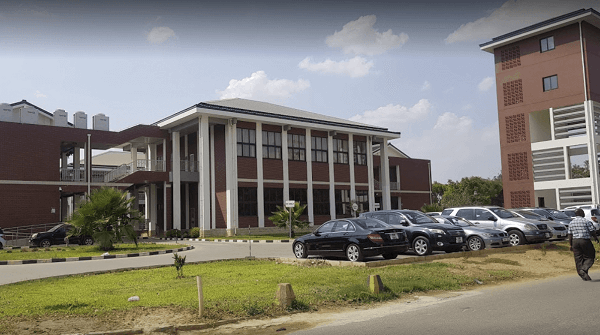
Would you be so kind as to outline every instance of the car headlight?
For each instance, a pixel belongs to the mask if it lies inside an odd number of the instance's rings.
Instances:
[[[39,233],[35,233],[30,237],[33,239],[37,238],[38,234]]]
[[[485,237],[492,237],[496,234],[488,233],[483,233],[482,235]]]
[[[431,232],[437,234],[441,234],[441,235],[445,234],[445,231],[441,229],[430,229]]]
[[[524,229],[527,230],[538,230],[538,229],[535,225],[531,224],[525,224]]]

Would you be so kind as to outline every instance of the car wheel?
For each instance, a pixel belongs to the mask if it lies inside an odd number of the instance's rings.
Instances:
[[[485,248],[485,244],[482,238],[481,238],[477,236],[471,236],[467,241],[467,246],[469,250],[474,251],[481,250]]]
[[[524,236],[521,232],[516,230],[513,230],[508,232],[509,238],[509,242],[511,246],[515,246],[525,244],[525,240]]]
[[[430,244],[428,239],[422,236],[419,236],[414,239],[412,244],[414,252],[419,256],[423,256],[426,255],[431,254],[432,250],[431,249]]]
[[[346,249],[346,256],[348,260],[354,262],[358,261],[362,261],[364,257],[362,252],[359,246],[355,244],[350,244]]]
[[[45,239],[40,242],[40,247],[45,248],[49,248],[51,245],[51,241],[47,239]]]
[[[385,253],[381,255],[384,257],[382,258],[387,259],[395,259],[398,255],[394,253]]]
[[[307,253],[305,245],[302,243],[298,242],[294,244],[293,249],[294,253],[296,258],[307,258]]]
[[[86,245],[88,246],[93,245],[94,242],[92,238],[90,237],[84,237],[82,241],[82,245]]]

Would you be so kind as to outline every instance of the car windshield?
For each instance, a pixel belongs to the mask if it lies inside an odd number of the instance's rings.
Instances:
[[[65,225],[59,224],[61,225],[57,225],[53,227],[49,230],[47,231],[49,232],[53,232],[58,230],[59,229]]]
[[[359,219],[357,220],[353,220],[354,223],[364,229],[381,228],[390,228],[391,226],[379,220],[373,219]]]
[[[563,219],[570,219],[570,217],[569,217],[562,212],[558,211],[559,210],[548,209],[547,211],[551,213],[551,214],[554,218]]]
[[[489,208],[490,212],[491,211],[499,217],[502,218],[513,218],[516,216],[514,215],[505,209],[503,208]]]
[[[454,217],[456,218],[448,218],[452,223],[453,225],[461,227],[465,227],[474,226],[474,224],[467,220],[462,218],[460,218]]]
[[[420,212],[416,211],[404,211],[402,212],[401,212],[411,223],[416,224],[437,223],[438,223],[436,220]]]
[[[543,217],[535,213],[523,210],[517,210],[519,211],[514,211],[514,212],[523,216],[524,218],[531,219],[539,220],[543,219]]]

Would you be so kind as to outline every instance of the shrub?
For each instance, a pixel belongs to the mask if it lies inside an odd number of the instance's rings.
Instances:
[[[198,238],[200,236],[200,232],[199,227],[194,227],[190,229],[189,233],[191,238]]]
[[[176,237],[181,238],[182,236],[182,232],[180,230],[176,229],[173,229],[166,232],[166,237],[169,238],[174,238]]]
[[[177,274],[177,278],[184,278],[183,271],[182,269],[185,264],[186,258],[186,256],[181,257],[176,253],[175,252],[173,257],[174,261],[174,267],[176,268]]]

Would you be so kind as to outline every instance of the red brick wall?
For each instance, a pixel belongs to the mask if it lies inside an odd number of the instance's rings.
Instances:
[[[350,168],[348,164],[334,164],[334,168],[335,178],[334,177],[335,182],[350,182]]]
[[[257,179],[257,163],[256,158],[242,157],[237,157],[238,178],[245,179]]]
[[[2,207],[2,215],[0,215],[0,227],[4,228],[47,223],[59,222],[60,218],[60,196],[59,187],[54,185],[0,185],[0,203]],[[55,214],[51,213],[51,208],[55,208]]]
[[[314,162],[312,164],[312,169],[313,181],[320,181],[325,182],[329,181],[329,167],[328,163]]]
[[[306,181],[307,175],[307,169],[306,167],[307,163],[302,161],[288,161],[288,165],[289,177],[290,180],[301,181]]]
[[[283,180],[283,164],[282,160],[274,159],[263,159],[263,178],[271,180]]]
[[[424,191],[430,191],[429,176],[429,160],[416,159],[412,159],[392,157],[390,160],[390,170],[395,170],[396,165],[400,166],[400,186],[401,190]]]
[[[356,165],[354,166],[355,178],[355,183],[368,183],[368,166]]]

